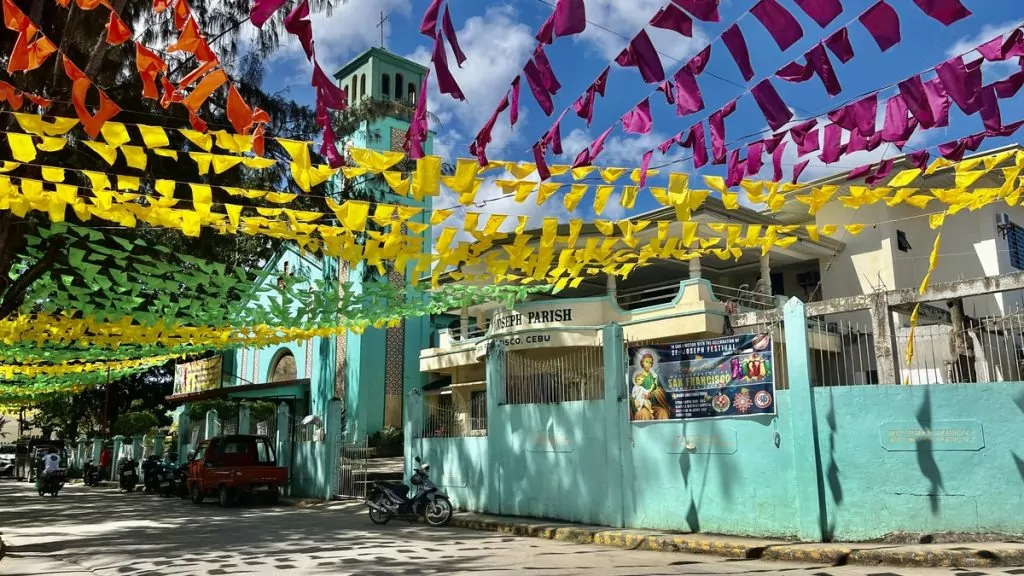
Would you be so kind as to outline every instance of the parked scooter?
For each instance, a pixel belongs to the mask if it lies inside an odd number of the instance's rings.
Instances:
[[[93,487],[98,486],[101,480],[100,471],[98,467],[94,465],[92,459],[86,461],[83,467],[83,483],[87,486]]]
[[[155,455],[149,455],[143,462],[141,466],[144,489],[146,494],[152,494],[159,491],[161,479],[161,462],[159,456]]]
[[[124,456],[118,461],[119,489],[129,493],[133,492],[140,479],[139,477],[138,462],[133,458],[129,456]]]
[[[173,494],[178,493],[179,489],[177,485],[177,465],[176,458],[165,458],[160,461],[159,473],[159,491],[162,497],[169,497]]]
[[[56,497],[59,491],[64,485],[66,481],[66,473],[65,469],[60,469],[55,472],[48,474],[41,474],[37,476],[36,483],[39,496],[43,496],[46,494]]]
[[[410,488],[404,484],[375,481],[366,502],[371,521],[377,524],[385,524],[393,517],[412,521],[422,517],[430,526],[443,527],[449,523],[453,515],[453,508],[449,499],[429,478],[429,465],[421,463],[421,459],[416,456],[415,461],[417,465],[410,480],[411,484],[417,488],[416,493],[409,497]]]
[[[188,474],[189,460],[178,465],[175,470],[174,477],[179,498],[184,499],[188,498],[190,496],[188,484]],[[190,457],[193,453],[190,450]]]

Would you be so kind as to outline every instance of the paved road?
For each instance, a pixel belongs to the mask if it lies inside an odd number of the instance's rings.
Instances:
[[[792,576],[917,576],[926,574],[950,576],[1020,575],[1024,570],[1005,569],[977,571],[888,569],[876,567],[830,567],[720,559],[715,557],[613,549],[455,529],[434,530],[422,525],[394,522],[381,528],[371,524],[361,506],[350,504],[314,510],[262,506],[222,509],[211,503],[197,507],[186,501],[75,486],[66,488],[57,498],[35,496],[28,484],[0,480],[0,530],[8,547],[7,557],[0,562],[0,575],[131,576],[268,574],[397,575],[436,574],[490,574],[573,575],[786,574]]]

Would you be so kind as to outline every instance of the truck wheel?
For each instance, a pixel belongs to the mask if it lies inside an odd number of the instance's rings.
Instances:
[[[232,495],[230,489],[226,486],[220,486],[218,493],[218,504],[222,507],[230,507],[232,503]]]
[[[193,484],[190,491],[191,497],[192,502],[197,505],[202,503],[204,499],[204,495],[202,491],[197,484]]]
[[[273,506],[279,505],[280,501],[280,490],[273,490],[266,499],[267,503]]]

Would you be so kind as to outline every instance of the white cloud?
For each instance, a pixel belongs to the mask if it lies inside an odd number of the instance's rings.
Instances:
[[[380,29],[376,26],[382,11],[386,14],[397,14],[408,16],[412,14],[412,0],[376,0],[372,2],[361,0],[353,0],[335,4],[329,17],[325,10],[310,16],[314,35],[314,46],[317,58],[324,70],[329,74],[336,70],[358,52],[363,51],[366,47],[380,45]],[[295,36],[285,34],[280,56],[306,59],[301,47]],[[385,45],[393,30],[390,21],[384,24]]]
[[[593,45],[607,61],[612,61],[628,43],[649,21],[665,3],[663,0],[588,0],[586,4],[588,27],[578,38]],[[652,27],[647,30],[658,51],[677,60],[682,60],[694,54],[708,44],[709,37],[695,25],[693,38],[684,38],[675,32]],[[671,67],[675,62],[662,56],[666,68]]]
[[[987,23],[976,36],[970,37],[962,37],[947,49],[946,56],[950,58],[964,54],[964,61],[973,61],[981,56],[975,49],[977,46],[989,41],[1000,35],[1004,35],[1020,26],[1020,20],[1015,20],[993,25]],[[1016,57],[1007,61],[991,63],[987,62],[982,65],[985,72],[991,70],[1000,76],[1010,71],[1019,69]]]

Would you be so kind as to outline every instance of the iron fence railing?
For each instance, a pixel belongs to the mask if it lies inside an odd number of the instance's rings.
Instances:
[[[505,402],[509,404],[537,404],[592,400],[603,399],[604,377],[603,348],[594,346],[574,348],[567,352],[540,358],[534,357],[533,352],[509,351],[505,352]]]

